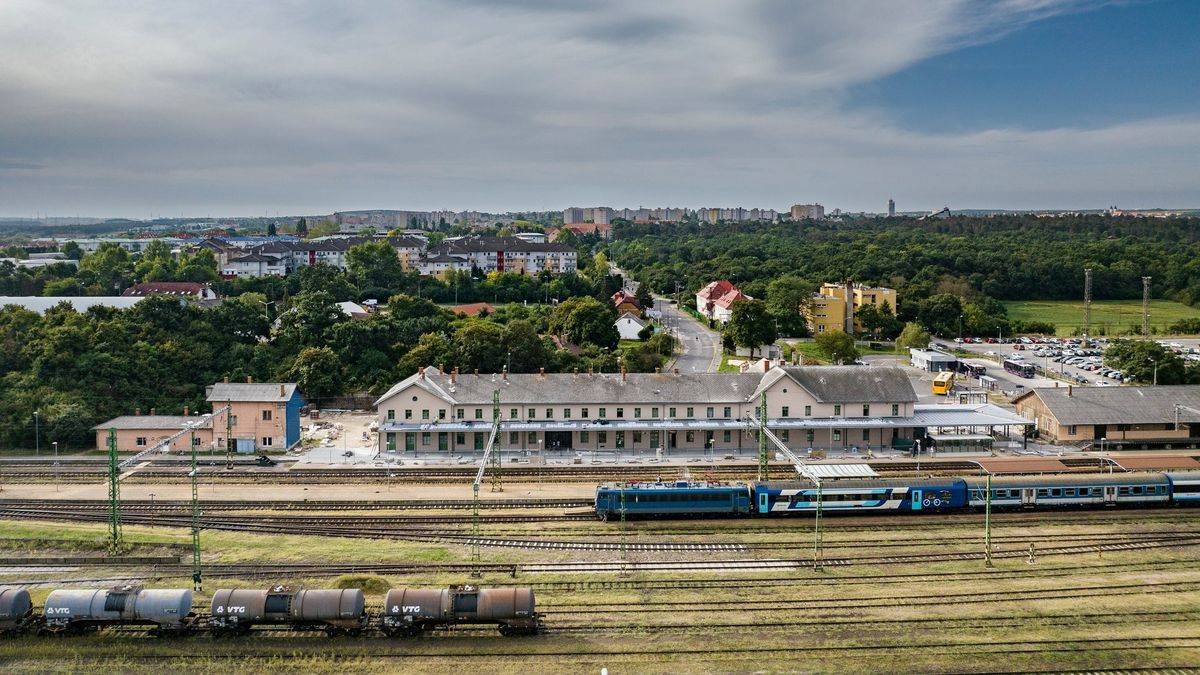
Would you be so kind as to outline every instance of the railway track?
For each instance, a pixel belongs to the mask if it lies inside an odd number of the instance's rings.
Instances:
[[[352,511],[426,509],[468,509],[473,507],[473,500],[368,500],[355,501],[325,500],[270,500],[260,501],[238,500],[202,500],[201,505],[204,511]],[[107,511],[109,504],[108,500],[53,500],[31,499],[0,499],[0,509],[33,509],[49,511]],[[551,498],[527,499],[517,499],[481,500],[479,504],[482,509],[529,508],[584,508],[593,506],[593,499]],[[121,500],[122,513],[138,512],[191,511],[191,502],[187,500]]]

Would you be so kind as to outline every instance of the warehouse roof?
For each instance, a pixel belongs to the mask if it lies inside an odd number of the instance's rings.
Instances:
[[[116,417],[96,426],[92,430],[105,430],[114,428],[118,430],[183,430],[188,423],[198,424],[198,428],[209,428],[211,424],[211,415],[197,416],[138,415]]]
[[[1083,425],[1175,423],[1176,405],[1186,406],[1179,409],[1179,422],[1200,423],[1200,412],[1187,408],[1200,409],[1200,385],[1160,385],[1141,387],[1065,387],[1036,388],[1016,398],[1014,404],[1034,395],[1041,400],[1060,425]]]
[[[211,402],[283,402],[291,400],[297,392],[297,383],[230,383],[226,382],[216,384],[207,388],[207,400]]]

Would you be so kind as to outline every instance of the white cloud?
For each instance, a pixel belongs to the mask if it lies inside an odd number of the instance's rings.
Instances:
[[[1198,120],[1148,120],[1100,130],[997,130],[966,134],[921,134],[898,128],[880,112],[847,110],[842,92],[945,52],[998,37],[1044,17],[1095,6],[1085,0],[844,0],[833,2],[686,0],[455,0],[123,3],[10,0],[0,6],[0,179],[0,212],[88,212],[92,213],[318,211],[359,207],[552,208],[572,203],[653,204],[740,204],[784,207],[794,199],[820,199],[831,205],[871,209],[890,195],[928,207],[944,201],[1001,206],[1098,206],[1112,193],[1195,200],[1198,169],[1184,159],[1195,156]]]

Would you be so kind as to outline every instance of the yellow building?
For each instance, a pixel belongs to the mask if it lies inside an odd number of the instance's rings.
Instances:
[[[862,328],[855,318],[856,311],[867,304],[882,307],[886,302],[891,313],[895,314],[897,306],[897,295],[894,289],[879,287],[872,287],[859,284],[837,284],[827,283],[822,285],[817,295],[812,299],[808,318],[808,325],[811,332],[817,334],[833,330],[841,330],[851,334],[861,332]]]

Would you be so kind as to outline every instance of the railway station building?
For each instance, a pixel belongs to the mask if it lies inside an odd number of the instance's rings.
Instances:
[[[757,451],[757,410],[764,393],[767,401],[767,427],[792,450],[888,450],[907,447],[934,427],[977,432],[1003,426],[1022,427],[1029,422],[994,406],[920,406],[908,377],[898,368],[883,366],[778,366],[752,373],[661,373],[463,374],[428,366],[394,386],[376,401],[380,453],[467,453],[484,450],[491,432],[496,397],[501,421],[500,447],[509,452],[594,452],[709,451],[721,453]]]
[[[1013,402],[1018,414],[1035,422],[1040,437],[1051,442],[1090,446],[1094,449],[1139,449],[1143,447],[1200,447],[1200,385],[1164,385],[1137,387],[1078,387],[1069,385],[1060,387],[1035,388],[1018,396]]]

